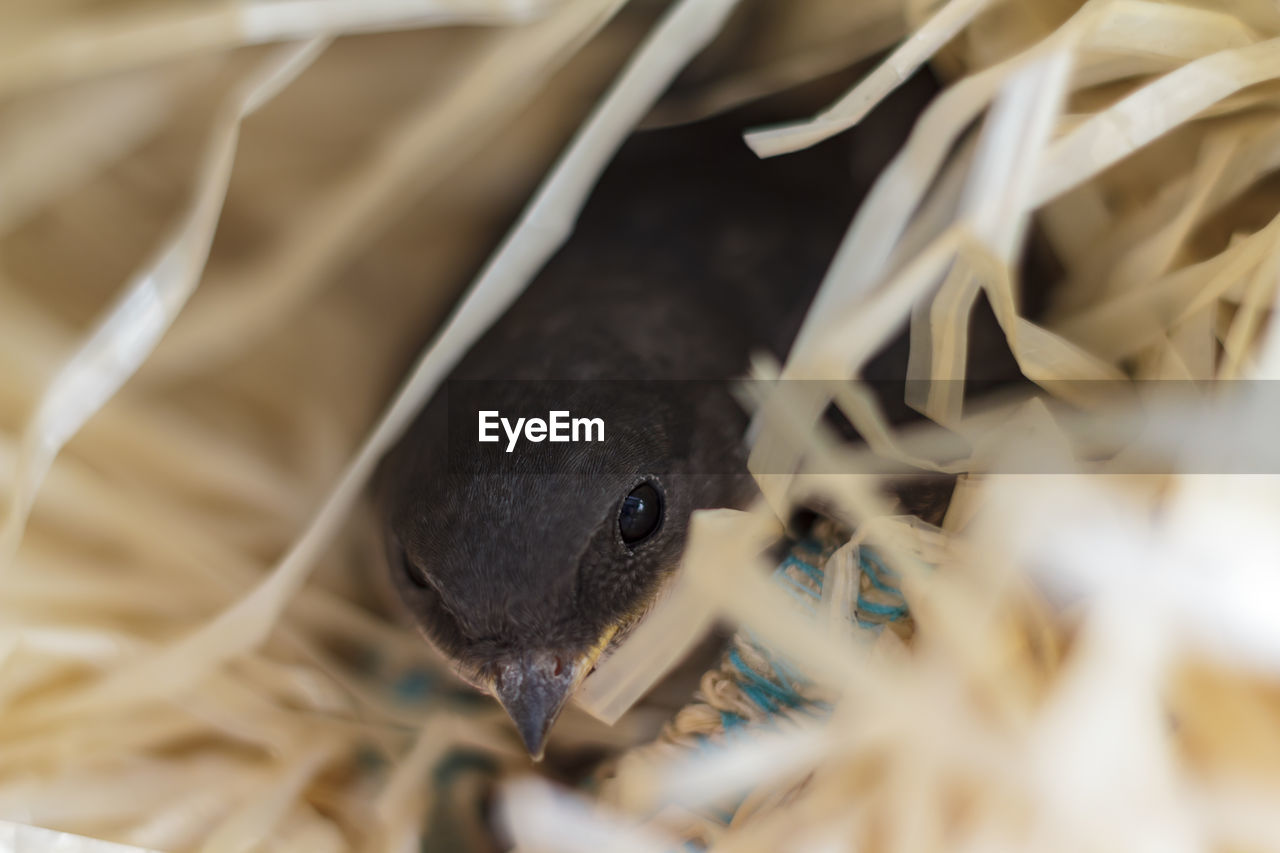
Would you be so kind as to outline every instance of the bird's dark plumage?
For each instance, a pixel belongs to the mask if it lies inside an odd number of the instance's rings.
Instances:
[[[761,162],[742,143],[741,131],[764,116],[733,114],[696,124],[636,134],[624,145],[588,202],[571,239],[500,321],[477,343],[453,373],[453,380],[574,380],[565,409],[601,414],[616,406],[608,380],[723,380],[743,375],[754,348],[783,355],[863,193],[902,140],[933,84],[919,79],[854,132],[796,155]],[[742,505],[752,493],[742,443],[747,418],[724,386],[671,383],[650,404],[681,409],[692,428],[675,436],[649,422],[605,417],[619,454],[603,467],[585,457],[554,472],[513,468],[497,475],[453,471],[446,462],[447,402],[443,393],[429,403],[381,467],[378,490],[395,586],[423,632],[472,681],[500,698],[535,756],[563,703],[600,653],[644,609],[680,559],[690,513],[697,508]],[[643,484],[659,497],[662,523],[641,542],[624,542],[618,518],[626,496]],[[533,392],[519,381],[497,385],[498,409],[520,410]]]

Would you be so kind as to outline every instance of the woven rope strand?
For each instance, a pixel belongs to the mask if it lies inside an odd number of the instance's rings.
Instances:
[[[702,677],[695,701],[681,709],[667,725],[656,742],[632,750],[610,766],[611,777],[601,782],[601,792],[606,798],[630,762],[668,756],[679,751],[701,749],[752,728],[782,726],[788,721],[824,716],[831,711],[831,704],[797,667],[771,652],[751,631],[739,631],[716,666]],[[851,611],[838,614],[871,637],[888,628],[908,640],[914,629],[906,601],[897,586],[895,574],[870,550],[862,546],[857,553],[857,597]],[[774,570],[774,580],[794,598],[797,607],[815,619],[821,606],[827,569],[838,549],[848,540],[848,534],[824,522],[809,538],[793,542],[788,554]],[[705,850],[725,829],[790,799],[793,789],[750,792],[737,803],[730,803],[696,814],[682,813],[679,826],[667,828],[684,839],[683,851]]]

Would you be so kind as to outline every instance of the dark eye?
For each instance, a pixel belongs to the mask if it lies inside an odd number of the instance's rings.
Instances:
[[[651,483],[642,483],[633,489],[624,499],[621,506],[618,523],[622,541],[629,545],[634,545],[651,536],[660,526],[663,516],[662,500],[659,491]]]

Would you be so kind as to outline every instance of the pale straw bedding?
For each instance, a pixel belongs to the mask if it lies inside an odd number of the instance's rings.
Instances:
[[[715,85],[649,113],[668,83],[734,11],[732,0],[682,0],[664,17],[617,0],[380,2],[301,0],[183,4],[57,2],[0,6],[0,585],[0,843],[51,850],[57,829],[158,849],[415,849],[426,816],[479,797],[479,786],[442,787],[441,766],[462,746],[502,777],[527,767],[491,705],[466,703],[415,637],[370,612],[364,580],[378,559],[359,497],[379,454],[466,347],[565,237],[594,176],[637,122],[713,110],[858,59],[910,33],[859,85],[818,115],[746,134],[758,154],[777,157],[846,128],[926,61],[948,82],[854,220],[788,363],[757,363],[757,375],[846,380],[910,317],[912,402],[939,426],[895,436],[856,382],[791,384],[760,400],[752,462],[765,495],[754,512],[700,515],[679,585],[615,656],[590,679],[563,737],[607,746],[632,742],[641,728],[624,713],[715,617],[749,631],[829,696],[831,712],[711,746],[623,762],[606,800],[526,776],[500,789],[498,817],[523,850],[676,850],[684,815],[744,792],[758,807],[714,837],[713,850],[1279,850],[1280,716],[1274,686],[1280,655],[1280,496],[1265,415],[1201,388],[1215,419],[1191,419],[1174,407],[1151,434],[1128,432],[1126,451],[1163,453],[1164,473],[1136,476],[1124,461],[1076,463],[1078,442],[1119,422],[1150,379],[1273,379],[1280,370],[1280,342],[1270,324],[1280,262],[1280,9],[1270,0],[896,0],[789,3],[774,45],[728,66]],[[911,642],[863,640],[833,618],[854,579],[823,589],[822,621],[783,606],[759,559],[794,500],[819,496],[899,577],[917,630]],[[941,530],[893,515],[860,453],[833,447],[812,424],[835,399],[884,461],[938,471],[1032,471],[964,477]],[[1046,392],[980,409],[960,404],[969,309],[984,292],[1024,373]],[[387,393],[414,338],[441,315],[490,234],[574,129],[578,129],[519,220],[389,404]],[[1065,267],[1065,283],[1040,322],[1021,316],[1014,270],[1033,212]],[[1258,476],[1178,465],[1169,448],[1243,446]],[[402,687],[416,676],[434,685],[425,700]]]

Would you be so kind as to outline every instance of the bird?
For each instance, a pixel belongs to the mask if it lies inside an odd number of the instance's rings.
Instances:
[[[502,704],[532,758],[541,759],[551,726],[583,680],[637,624],[677,568],[695,509],[745,506],[757,492],[746,465],[747,416],[725,380],[744,375],[756,351],[783,358],[863,194],[904,140],[915,116],[936,90],[934,79],[920,74],[851,132],[790,156],[761,161],[744,145],[742,131],[753,124],[794,114],[796,99],[781,98],[690,123],[635,132],[625,141],[595,186],[569,239],[501,318],[474,344],[379,465],[374,492],[392,586],[420,632],[467,681]],[[600,416],[609,434],[603,454],[584,444],[523,443],[507,454],[504,441],[480,447],[470,414],[481,397],[489,411],[528,413],[552,407]],[[906,354],[901,343],[887,356],[901,374]]]

